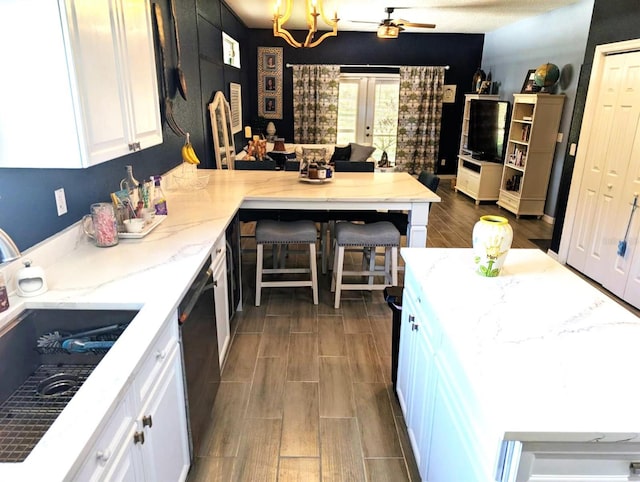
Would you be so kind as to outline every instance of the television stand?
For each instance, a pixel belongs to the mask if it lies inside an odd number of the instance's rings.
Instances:
[[[476,206],[482,201],[498,201],[500,186],[503,164],[491,161],[484,161],[475,159],[470,155],[459,154],[458,157],[458,166],[455,190],[463,193],[475,200]]]

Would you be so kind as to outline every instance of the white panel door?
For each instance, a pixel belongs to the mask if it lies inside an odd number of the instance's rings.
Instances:
[[[588,130],[580,133],[586,144],[586,159],[567,262],[593,279],[601,283],[615,294],[622,298],[632,262],[639,223],[633,223],[625,256],[617,255],[618,241],[623,239],[629,217],[634,192],[640,193],[639,172],[640,161],[638,144],[640,135],[640,52],[607,56],[596,100],[596,113],[593,122]]]

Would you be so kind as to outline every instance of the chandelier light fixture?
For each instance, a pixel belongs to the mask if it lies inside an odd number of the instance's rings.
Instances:
[[[282,0],[277,0],[274,6],[273,21],[273,32],[275,37],[281,37],[291,46],[295,48],[312,48],[318,45],[325,39],[332,36],[337,36],[337,26],[339,19],[337,16],[337,11],[334,12],[334,18],[330,19],[325,15],[324,10],[323,0],[304,0],[306,7],[306,18],[308,29],[308,34],[303,42],[299,42],[294,39],[290,32],[285,29],[284,25],[290,18],[292,11],[294,0],[284,0],[286,4],[283,11],[281,4]],[[333,30],[325,32],[318,38],[314,40],[315,35],[317,31],[318,16]]]

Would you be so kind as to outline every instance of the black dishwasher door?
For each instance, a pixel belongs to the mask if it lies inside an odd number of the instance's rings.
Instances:
[[[180,333],[184,364],[184,373],[191,455],[192,460],[197,456],[202,454],[201,448],[205,442],[205,432],[220,382],[220,373],[216,324],[210,259],[197,276],[179,308]]]

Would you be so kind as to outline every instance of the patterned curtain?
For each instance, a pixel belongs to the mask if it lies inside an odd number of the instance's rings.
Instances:
[[[442,112],[442,101],[445,67],[400,66],[400,83],[396,164],[399,170],[406,170],[413,173],[423,170],[433,172],[438,157]]]
[[[336,142],[337,136],[338,101],[340,65],[293,65],[293,97],[294,119],[294,143],[329,144]]]

